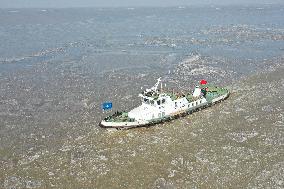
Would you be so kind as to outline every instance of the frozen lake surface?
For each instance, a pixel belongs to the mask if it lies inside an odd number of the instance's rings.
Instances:
[[[284,6],[265,5],[245,7],[218,7],[106,9],[85,8],[75,9],[0,9],[0,188],[210,188],[284,188],[284,160],[283,155],[284,133],[284,95]],[[114,106],[113,110],[128,110],[139,104],[138,94],[141,89],[152,86],[158,77],[162,77],[169,87],[179,90],[192,89],[199,80],[205,79],[212,83],[229,87],[232,93],[229,99],[220,104],[178,120],[148,128],[143,128],[119,131],[108,131],[97,126],[100,120],[110,113],[102,113],[101,102],[112,101]]]

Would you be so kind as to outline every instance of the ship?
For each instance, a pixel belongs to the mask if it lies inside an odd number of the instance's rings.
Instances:
[[[173,90],[163,90],[162,85],[161,78],[159,78],[154,86],[149,89],[145,90],[138,95],[141,101],[141,105],[129,111],[117,111],[113,114],[103,119],[99,124],[101,127],[108,128],[124,129],[140,127],[146,127],[170,121],[186,116],[195,112],[211,106],[224,100],[229,97],[230,93],[227,88],[220,87],[210,84],[208,84],[206,80],[201,80],[197,86],[196,85],[194,89],[187,92],[176,92]]]

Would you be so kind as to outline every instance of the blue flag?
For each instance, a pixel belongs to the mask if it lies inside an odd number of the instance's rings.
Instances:
[[[106,102],[102,104],[102,108],[103,110],[107,110],[112,109],[112,102]]]

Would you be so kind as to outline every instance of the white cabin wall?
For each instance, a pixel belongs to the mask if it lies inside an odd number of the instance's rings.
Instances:
[[[168,115],[173,112],[174,108],[175,108],[175,104],[170,97],[167,97],[166,102],[164,106],[164,110],[166,115]]]
[[[175,107],[176,111],[186,110],[188,107],[188,102],[186,98],[184,97],[179,99],[178,99],[174,101],[174,103],[177,102],[177,107]]]
[[[129,112],[129,117],[133,118],[136,120],[148,120],[160,118],[159,114],[165,113],[166,116],[176,112],[185,111],[189,109],[193,109],[202,104],[207,103],[207,102],[205,98],[201,98],[195,101],[189,103],[185,97],[177,99],[173,101],[170,97],[165,97],[166,101],[166,102],[160,105],[154,104],[156,105],[145,104],[147,103],[142,103],[142,105],[136,108]],[[177,103],[177,107],[176,108],[175,103]],[[196,102],[198,102],[197,106]],[[192,103],[194,103],[193,107]]]

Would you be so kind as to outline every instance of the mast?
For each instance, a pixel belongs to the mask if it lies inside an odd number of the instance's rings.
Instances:
[[[161,81],[161,77],[157,79],[157,83],[149,90],[151,90],[155,92],[157,92],[158,86],[159,85]]]

